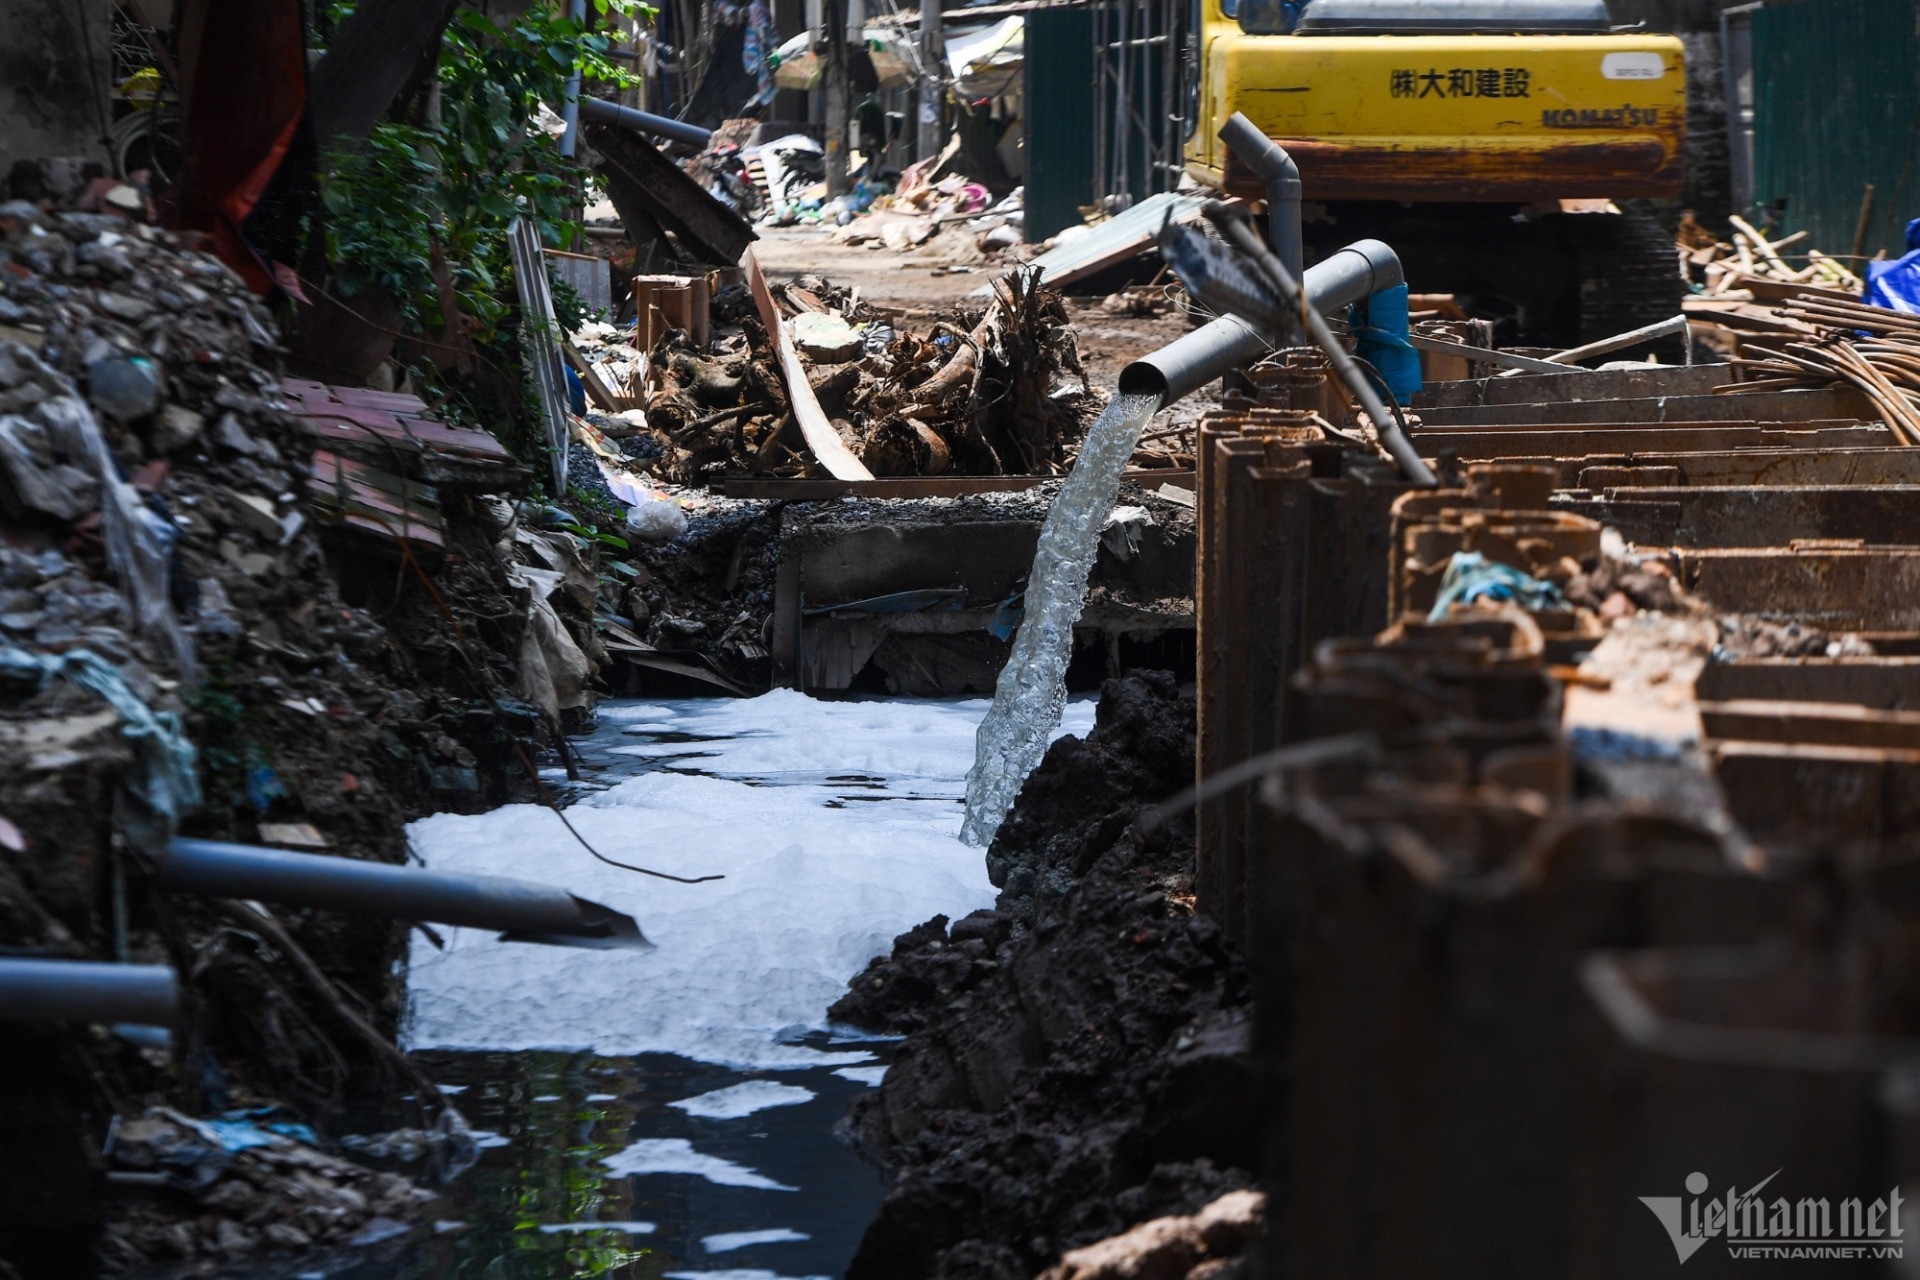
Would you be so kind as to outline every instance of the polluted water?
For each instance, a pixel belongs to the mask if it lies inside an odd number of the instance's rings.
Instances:
[[[605,857],[678,875],[725,877],[693,886],[643,877],[594,859],[548,809],[520,804],[479,816],[438,814],[410,828],[412,851],[429,867],[539,879],[632,914],[655,945],[654,951],[598,951],[506,943],[479,929],[416,931],[409,963],[408,1048],[482,1137],[478,1164],[443,1189],[448,1214],[438,1233],[360,1260],[338,1280],[425,1280],[449,1277],[795,1278],[842,1275],[883,1193],[882,1176],[833,1134],[854,1099],[882,1082],[892,1044],[828,1025],[825,1010],[896,935],[939,913],[955,919],[994,901],[981,856],[957,840],[964,782],[985,700],[818,700],[781,690],[757,698],[603,702],[592,735],[573,740],[585,782],[562,788],[570,822]],[[1074,699],[1060,732],[1089,732],[1093,699]]]
[[[988,846],[1029,774],[1038,765],[1059,723],[1067,699],[1066,674],[1073,652],[1073,630],[1082,613],[1100,534],[1113,508],[1122,475],[1144,427],[1163,402],[1159,393],[1118,394],[1089,430],[1073,468],[1061,484],[1042,529],[1024,599],[1024,613],[1009,658],[999,674],[992,706],[978,728],[975,760],[966,778],[966,811],[960,839],[976,848]]]

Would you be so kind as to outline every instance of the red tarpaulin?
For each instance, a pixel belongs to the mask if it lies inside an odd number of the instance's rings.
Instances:
[[[306,107],[308,84],[300,0],[180,0],[177,21],[184,171],[166,196],[166,219],[172,227],[210,233],[213,251],[263,295],[276,286],[272,265],[246,242],[242,228],[289,150]]]

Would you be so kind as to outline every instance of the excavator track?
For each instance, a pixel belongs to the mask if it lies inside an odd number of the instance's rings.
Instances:
[[[1351,202],[1309,206],[1305,232],[1309,262],[1361,237],[1376,237],[1393,246],[1403,262],[1409,284],[1415,293],[1451,293],[1471,315],[1496,321],[1502,345],[1568,347],[1676,316],[1682,291],[1670,236],[1644,212],[1523,214],[1516,206],[1483,204],[1413,205]]]

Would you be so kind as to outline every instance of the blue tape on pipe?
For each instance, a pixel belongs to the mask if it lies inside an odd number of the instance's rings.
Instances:
[[[1402,284],[1375,293],[1353,307],[1350,314],[1350,326],[1358,339],[1356,355],[1376,368],[1395,399],[1404,407],[1423,387],[1419,354],[1410,344],[1409,287]]]

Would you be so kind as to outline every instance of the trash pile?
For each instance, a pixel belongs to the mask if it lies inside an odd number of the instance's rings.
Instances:
[[[1086,425],[1102,405],[1081,367],[1068,314],[1058,295],[1018,273],[997,282],[985,310],[938,321],[923,333],[905,332],[852,291],[811,276],[771,291],[814,398],[852,452],[877,476],[1058,474],[1069,464]],[[645,427],[617,426],[606,432],[635,465],[673,483],[696,487],[741,472],[787,476],[818,474],[818,464],[805,452],[773,348],[744,289],[732,288],[713,298],[713,340],[703,352],[684,331],[675,330],[651,356],[656,388],[646,400]]]
[[[649,392],[645,398],[644,427],[630,425],[607,433],[636,467],[675,484],[697,488],[728,473],[800,474],[808,464],[801,454],[787,448],[783,439],[799,448],[799,432],[790,428],[788,395],[777,369],[777,356],[746,287],[735,285],[716,294],[710,306],[710,341],[702,348],[687,329],[671,329],[649,355]]]
[[[233,918],[216,904],[162,896],[146,872],[174,832],[393,862],[405,857],[404,822],[428,810],[482,808],[505,798],[558,681],[528,686],[529,651],[582,651],[564,624],[540,628],[541,598],[582,574],[543,532],[521,530],[513,492],[527,478],[488,434],[438,424],[412,396],[277,381],[267,368],[277,341],[265,310],[231,271],[165,232],[112,215],[46,211],[19,201],[0,205],[0,799],[0,946],[47,959],[120,957],[178,964],[192,1018],[176,1041],[182,1062],[141,1043],[35,1027],[0,1126],[59,1124],[97,1151],[116,1101],[154,1094],[196,1111],[245,1096],[318,1118],[395,1065],[378,1029],[398,1015],[394,923],[333,915]],[[87,1232],[103,1189],[85,1162],[51,1163],[33,1188]],[[33,1230],[34,1201],[12,1196],[0,1210],[0,1240]],[[73,1081],[117,1081],[109,1098]]]
[[[265,1253],[298,1251],[326,1245],[367,1245],[404,1235],[435,1201],[435,1195],[396,1173],[373,1171],[320,1150],[312,1131],[299,1124],[258,1122],[246,1112],[204,1122],[167,1107],[152,1107],[140,1117],[116,1121],[106,1142],[110,1181],[128,1192],[102,1237],[102,1259],[115,1271],[181,1260],[206,1259],[231,1262]]]
[[[1754,280],[1774,283],[1809,284],[1842,290],[1858,296],[1863,282],[1845,263],[1812,248],[1786,256],[1782,251],[1799,248],[1810,236],[1805,230],[1772,240],[1736,214],[1729,219],[1731,230],[1730,242],[1721,240],[1689,216],[1682,219],[1676,237],[1686,275],[1708,297],[1729,297],[1748,289]],[[1804,260],[1804,265],[1796,267],[1786,259],[1790,256]]]

